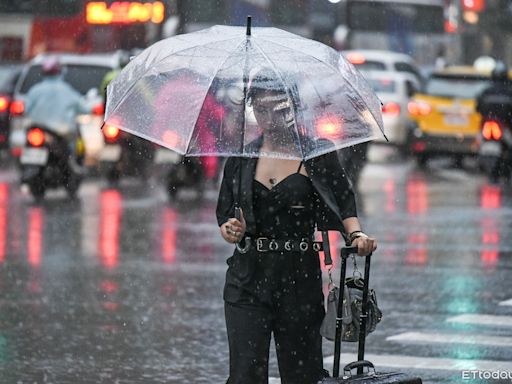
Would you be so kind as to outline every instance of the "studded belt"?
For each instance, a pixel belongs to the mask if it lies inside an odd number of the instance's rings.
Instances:
[[[246,253],[252,248],[259,252],[285,252],[300,251],[304,252],[311,249],[317,252],[319,251],[323,251],[323,243],[320,241],[316,241],[306,238],[300,240],[296,239],[276,239],[264,237],[253,238],[245,237],[245,244],[243,245],[237,242],[236,247],[240,253]]]

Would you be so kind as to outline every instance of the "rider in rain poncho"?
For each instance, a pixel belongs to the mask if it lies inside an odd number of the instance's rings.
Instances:
[[[44,61],[42,65],[43,80],[32,87],[27,94],[25,98],[26,114],[34,124],[40,124],[60,135],[68,138],[71,147],[73,147],[78,135],[78,128],[76,120],[77,115],[81,113],[88,113],[88,108],[86,106],[80,93],[77,91],[62,78],[62,71],[61,66],[57,58],[51,57]]]

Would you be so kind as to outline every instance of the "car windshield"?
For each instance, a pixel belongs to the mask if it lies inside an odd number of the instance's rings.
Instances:
[[[18,69],[17,68],[19,67],[12,65],[14,66],[8,65],[3,65],[1,66],[0,67],[0,91],[9,91],[12,86],[13,78],[15,75]]]
[[[489,78],[474,76],[432,76],[429,80],[426,86],[426,93],[434,96],[454,98],[473,99],[477,97],[481,92],[491,84],[491,80]]]
[[[354,64],[358,69],[364,71],[381,70],[385,70],[386,68],[385,64],[383,62],[366,60],[365,62],[359,63]]]
[[[367,78],[367,80],[375,92],[380,93],[395,93],[396,91],[396,82],[391,80],[385,79],[371,79]]]
[[[84,95],[92,88],[100,89],[99,88],[104,77],[112,68],[107,66],[87,65],[66,65],[63,69],[63,75],[65,80],[80,93]],[[27,93],[30,88],[42,80],[43,76],[41,72],[41,65],[34,65],[29,70],[21,87],[20,91],[21,95]]]

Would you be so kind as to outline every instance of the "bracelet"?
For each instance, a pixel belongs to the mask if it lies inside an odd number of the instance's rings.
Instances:
[[[368,234],[367,236],[363,231],[359,230],[357,230],[352,232],[348,235],[348,238],[350,245],[355,239],[360,237],[367,238],[368,238]]]

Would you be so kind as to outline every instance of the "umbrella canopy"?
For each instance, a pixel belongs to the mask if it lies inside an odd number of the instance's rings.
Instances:
[[[208,29],[165,39],[149,47],[131,61],[107,88],[105,123],[147,139],[184,155],[195,156],[213,155],[220,156],[258,157],[263,156],[306,160],[334,150],[370,140],[375,127],[383,128],[380,102],[360,73],[336,51],[321,43],[274,28],[254,28],[215,26]],[[267,90],[267,96],[274,99],[274,108],[283,111],[281,128],[265,131],[257,121],[254,100],[255,90]],[[254,146],[247,145],[263,135],[274,135],[273,142],[280,144],[265,152]]]

